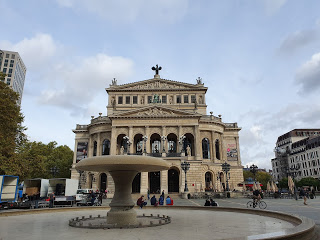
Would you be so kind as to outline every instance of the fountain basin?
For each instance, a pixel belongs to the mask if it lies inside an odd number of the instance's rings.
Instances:
[[[114,180],[115,186],[115,191],[114,196],[110,205],[111,209],[107,214],[107,224],[116,225],[122,227],[130,226],[138,224],[136,211],[133,208],[135,204],[131,196],[132,181],[138,172],[150,172],[170,169],[168,164],[164,159],[145,156],[129,155],[106,155],[94,157],[84,159],[77,163],[75,167],[78,170],[87,171],[104,172],[108,171]]]

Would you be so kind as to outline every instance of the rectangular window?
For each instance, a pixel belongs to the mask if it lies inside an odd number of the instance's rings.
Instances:
[[[120,96],[118,98],[118,104],[123,104],[123,98],[124,97]]]
[[[11,77],[12,74],[10,74],[12,73],[8,74],[8,77]]]
[[[184,103],[188,103],[189,102],[188,99],[188,95],[184,95]]]
[[[179,103],[181,103],[181,95],[178,95],[176,98],[176,102]]]
[[[162,103],[167,103],[167,96],[162,96]]]
[[[9,73],[12,73],[12,68],[10,68],[9,71]]]
[[[152,101],[152,96],[148,96],[148,103],[151,103]]]
[[[6,58],[9,58],[9,54],[6,54]]]
[[[15,54],[12,54],[11,58],[14,59],[15,59]]]
[[[126,96],[126,104],[130,104],[130,96]]]
[[[196,101],[196,96],[195,95],[191,95],[191,103],[195,103]]]
[[[13,64],[10,64],[10,67],[13,67]]]
[[[8,63],[8,59],[5,59],[5,63]]]
[[[138,97],[137,96],[133,96],[133,104],[137,104],[138,102]]]
[[[7,67],[9,65],[6,63],[4,63],[4,67]]]
[[[6,73],[7,72],[7,68],[3,68],[3,73]]]
[[[14,62],[14,60],[9,60],[11,61],[9,62],[13,64]]]

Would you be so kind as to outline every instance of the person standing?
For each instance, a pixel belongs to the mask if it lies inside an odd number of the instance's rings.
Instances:
[[[150,190],[148,188],[147,193],[148,200],[150,200]]]
[[[53,208],[54,204],[55,195],[53,191],[52,193],[49,194],[49,208]]]
[[[164,195],[164,190],[163,190],[161,195],[163,199],[165,198]]]

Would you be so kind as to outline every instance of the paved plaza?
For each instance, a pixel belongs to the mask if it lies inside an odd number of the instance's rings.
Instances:
[[[101,229],[80,229],[69,227],[68,222],[69,218],[101,214],[106,215],[106,210],[93,207],[92,209],[84,208],[79,211],[75,211],[61,208],[54,211],[38,214],[29,214],[6,217],[7,216],[0,217],[0,240],[15,239],[44,239],[48,240],[53,239],[91,239],[96,238],[103,239],[175,239],[179,238],[188,239],[234,239],[244,236],[271,232],[292,227],[291,223],[277,219],[248,214],[222,213],[203,210],[191,210],[181,211],[175,208],[169,209],[160,207],[156,208],[150,207],[142,210],[136,209],[138,215],[154,213],[166,214],[171,216],[176,225],[170,224],[157,227],[138,229],[109,229],[105,230]],[[277,211],[304,216],[313,219],[316,224],[320,225],[320,197],[312,200],[308,199],[308,206],[303,205],[303,200],[283,199],[267,199],[263,200],[269,205],[266,210]],[[247,198],[239,198],[235,199],[215,199],[221,207],[229,207],[246,208],[246,203],[250,200]],[[203,206],[206,199],[184,199],[176,198],[174,200],[175,206]],[[108,206],[111,200],[111,198],[103,201],[103,206]],[[236,227],[229,226],[230,221],[237,222]],[[3,212],[14,212],[18,210],[0,211]]]

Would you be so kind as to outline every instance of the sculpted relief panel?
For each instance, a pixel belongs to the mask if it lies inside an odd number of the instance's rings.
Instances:
[[[153,116],[157,117],[164,116],[171,116],[175,115],[173,111],[164,111],[161,109],[155,108],[151,108],[153,109],[150,109],[146,111],[140,112],[134,115],[139,116]]]

